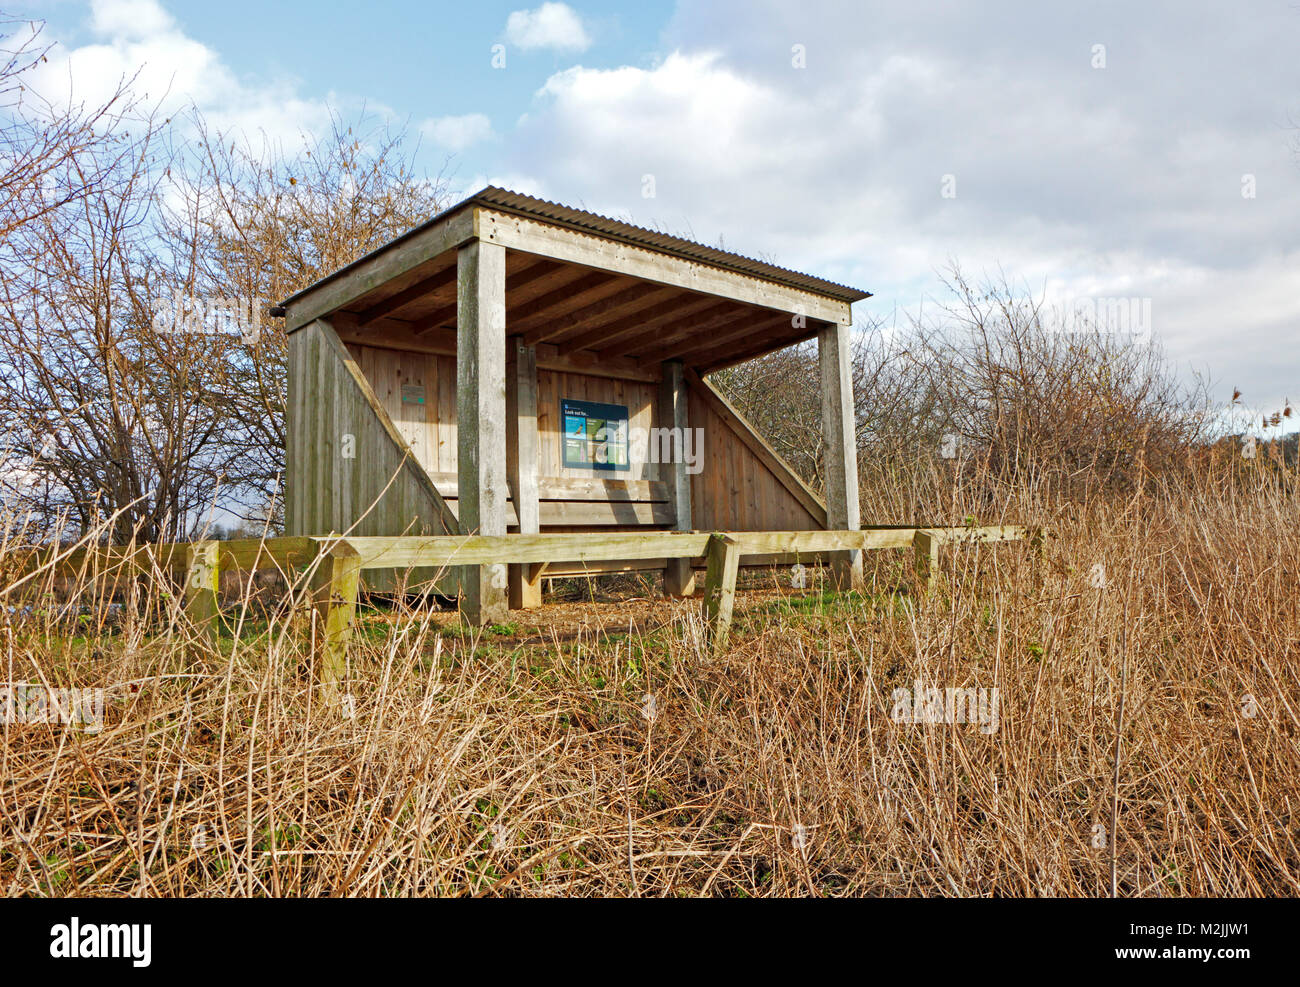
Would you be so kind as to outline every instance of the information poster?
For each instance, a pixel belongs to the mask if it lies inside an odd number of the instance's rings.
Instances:
[[[628,407],[569,399],[561,399],[561,412],[564,436],[563,451],[563,467],[568,468],[621,471],[629,469],[628,446]]]

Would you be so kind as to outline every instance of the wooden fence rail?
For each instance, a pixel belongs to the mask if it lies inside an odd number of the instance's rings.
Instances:
[[[326,681],[342,676],[362,575],[365,570],[516,564],[530,566],[535,579],[549,563],[655,559],[687,559],[692,566],[706,568],[703,608],[711,647],[722,648],[728,638],[738,570],[743,557],[805,559],[822,553],[880,549],[913,549],[918,580],[928,589],[934,584],[941,545],[1041,540],[1042,530],[1021,526],[971,527],[889,526],[852,531],[679,532],[547,534],[488,536],[321,536],[82,548],[70,551],[47,549],[33,552],[4,596],[37,573],[52,567],[66,573],[183,574],[185,610],[195,625],[211,632],[218,612],[219,573],[228,567],[242,571],[276,568],[287,575],[305,569],[311,604],[320,617],[318,672]]]

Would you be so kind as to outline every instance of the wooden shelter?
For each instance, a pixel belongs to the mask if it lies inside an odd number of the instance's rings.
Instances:
[[[869,293],[618,221],[491,186],[283,302],[289,363],[286,475],[287,536],[501,535],[561,532],[601,534],[667,531],[856,531],[859,526],[853,399],[849,361],[850,305]],[[826,471],[823,499],[802,481],[705,379],[711,372],[814,337],[818,340]],[[468,620],[501,621],[507,609],[539,605],[542,577],[630,569],[663,568],[667,593],[688,596],[695,586],[691,558],[635,558],[592,563],[475,564],[459,568],[459,586]],[[682,436],[688,428],[703,430],[700,461],[644,461],[629,456],[609,435]],[[861,551],[844,551],[829,559],[842,586],[861,578]],[[612,426],[595,447],[582,421]]]

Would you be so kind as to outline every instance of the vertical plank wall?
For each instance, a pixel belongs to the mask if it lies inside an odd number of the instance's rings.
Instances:
[[[346,348],[329,327],[318,321],[289,335],[290,406],[287,423],[286,474],[286,533],[290,535],[318,535],[348,532],[357,535],[428,534],[456,533],[455,520],[420,463],[407,454],[401,438],[390,431],[390,425]],[[386,577],[367,571],[366,582],[378,589]],[[431,579],[433,572],[416,571],[416,578]]]
[[[691,477],[692,522],[695,530],[712,531],[815,530],[825,528],[824,517],[817,517],[790,491],[790,483],[779,478],[750,448],[756,437],[745,442],[737,429],[749,428],[742,420],[728,421],[715,411],[715,402],[707,400],[698,385],[692,383],[689,388],[688,419],[692,427],[703,428],[703,470]]]
[[[634,463],[627,472],[564,469],[559,404],[561,397],[627,406],[630,426],[648,429],[657,424],[658,387],[652,383],[542,370],[538,372],[538,470],[542,527],[550,531],[579,530],[593,526],[639,526],[660,517],[658,526],[666,525],[667,491],[648,485],[659,480],[658,464]],[[432,479],[451,509],[456,510],[457,437],[454,356],[401,351],[348,343],[348,348],[371,385],[377,398]],[[423,388],[425,405],[403,402],[403,387]],[[512,503],[508,508],[509,524],[516,524]],[[626,506],[611,509],[607,505],[612,500]]]
[[[538,374],[538,463],[542,530],[550,531],[613,530],[671,526],[664,471],[655,463],[637,463],[627,472],[564,469],[562,462],[562,424],[559,420],[560,399],[568,398],[628,406],[630,426],[649,429],[660,425],[658,384],[539,369]],[[789,476],[780,477],[753,451],[755,436],[741,437],[745,422],[717,413],[717,398],[701,394],[701,384],[691,384],[688,409],[690,426],[703,428],[702,471],[690,477],[693,527],[697,530],[813,530],[825,527],[824,513],[809,510],[809,497],[792,494]],[[381,406],[453,513],[456,507],[456,419],[455,357],[348,344],[347,348]],[[413,492],[404,488],[399,504],[363,522],[365,533],[394,534],[406,529],[398,522],[420,513]],[[305,507],[304,517],[338,527],[362,496],[359,491],[341,504],[337,515],[326,510],[323,485]],[[291,359],[291,366],[320,367],[322,348],[299,333],[290,336],[290,346],[313,348]],[[323,407],[311,395],[298,412],[305,417],[339,415],[342,411]],[[426,402],[422,405],[402,401],[403,385],[423,387]],[[291,414],[290,433],[298,429],[297,415]],[[513,505],[508,506],[508,522],[515,525]],[[290,460],[290,473],[304,466]],[[320,463],[306,465],[319,475]],[[652,559],[643,568],[659,568]]]

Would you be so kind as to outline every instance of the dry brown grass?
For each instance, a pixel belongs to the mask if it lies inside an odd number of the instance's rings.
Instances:
[[[1202,480],[1125,502],[1050,513],[1016,503],[981,521],[1051,522],[1054,533],[1039,559],[1025,546],[965,549],[946,556],[940,588],[924,599],[898,590],[906,559],[886,552],[872,555],[868,593],[845,598],[786,590],[743,594],[730,650],[713,658],[703,650],[694,606],[643,600],[622,605],[601,630],[600,611],[569,604],[519,618],[519,627],[470,635],[455,626],[456,615],[429,610],[370,614],[351,653],[347,690],[355,709],[311,685],[303,637],[289,632],[287,606],[261,620],[235,606],[226,615],[243,630],[213,649],[194,636],[158,582],[112,623],[95,620],[78,637],[55,625],[38,595],[36,615],[0,611],[3,679],[105,687],[109,695],[103,732],[14,724],[0,732],[0,887],[7,895],[1068,895],[1293,895],[1299,890],[1300,700],[1297,497],[1287,485]],[[920,679],[928,685],[998,687],[999,726],[894,723],[890,692]]]

